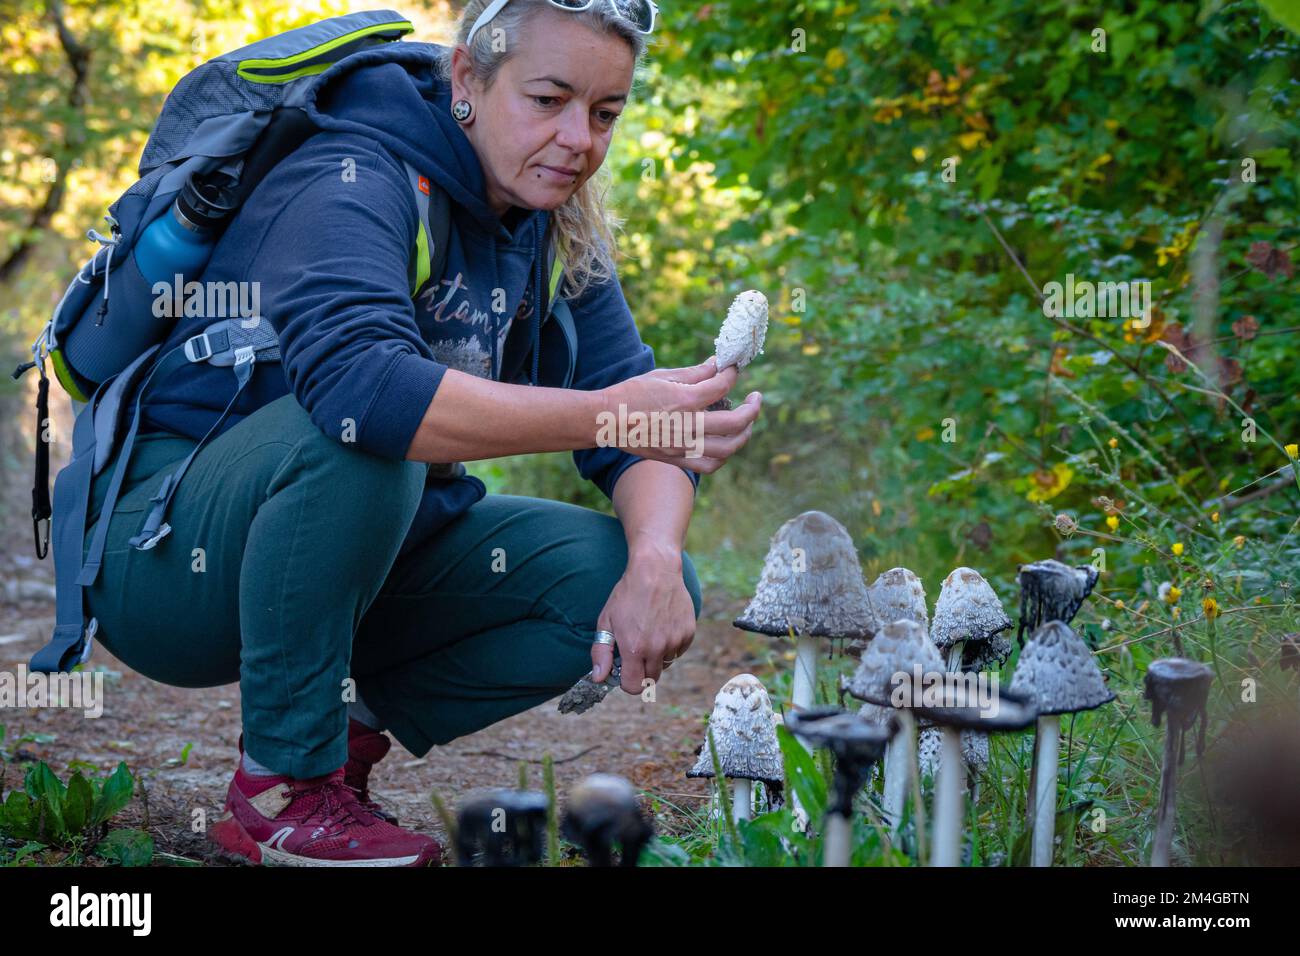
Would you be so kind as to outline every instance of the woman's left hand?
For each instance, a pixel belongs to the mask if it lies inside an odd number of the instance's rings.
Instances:
[[[640,695],[645,687],[644,680],[658,681],[664,668],[688,649],[695,634],[696,618],[692,598],[684,583],[680,561],[652,558],[630,561],[599,616],[597,627],[613,633],[621,661],[621,687],[628,694]],[[591,680],[599,684],[610,674],[614,653],[609,645],[593,644],[591,653],[593,665]]]

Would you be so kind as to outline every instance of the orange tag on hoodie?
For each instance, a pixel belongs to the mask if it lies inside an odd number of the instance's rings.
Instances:
[[[430,195],[430,184],[428,178],[423,176],[419,176],[418,181],[418,187],[421,192],[426,195]]]

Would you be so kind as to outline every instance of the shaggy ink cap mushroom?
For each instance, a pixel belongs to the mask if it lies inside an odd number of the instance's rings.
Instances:
[[[593,774],[578,783],[570,793],[561,824],[561,830],[566,839],[582,847],[592,866],[611,866],[613,859],[613,849],[616,842],[622,849],[620,866],[634,867],[642,849],[653,835],[653,829],[642,813],[636,791],[626,779],[613,774]]]
[[[924,587],[919,577],[907,568],[897,567],[881,573],[871,585],[868,590],[877,618],[885,624],[900,620],[913,621],[925,629],[929,626],[928,606]]]
[[[929,639],[924,627],[913,620],[898,619],[882,628],[869,643],[863,653],[860,663],[846,689],[853,697],[884,708],[892,708],[895,675],[902,673],[912,677],[918,665],[922,674],[942,674],[946,669],[935,646]]]
[[[908,568],[896,567],[881,573],[867,590],[876,620],[883,626],[899,620],[913,621],[928,631],[929,621],[927,600],[922,581]],[[866,645],[866,641],[854,640],[846,649],[849,654],[859,657]]]
[[[787,717],[785,725],[789,731],[806,739],[815,746],[830,750],[835,759],[834,796],[831,811],[846,817],[852,814],[852,798],[865,782],[873,766],[884,754],[886,745],[898,730],[897,720],[892,716],[882,725],[837,707],[821,706],[793,712]]]
[[[998,666],[1011,654],[1010,642],[998,633],[1013,626],[993,589],[979,573],[967,567],[958,567],[943,580],[931,625],[931,638],[937,647],[946,654],[958,643],[963,643],[961,667],[962,671],[976,671]]]
[[[459,809],[456,836],[456,857],[458,865],[469,866],[480,857],[484,866],[523,866],[538,862],[542,856],[548,806],[547,796],[541,792],[506,789],[493,789],[467,800]]]
[[[740,674],[728,681],[717,694],[708,725],[718,750],[718,759],[725,777],[759,781],[771,786],[781,785],[784,780],[783,765],[770,698],[763,684],[752,674]],[[698,760],[686,776],[693,778],[713,778],[715,774],[707,733]]]
[[[1048,559],[1019,566],[1017,578],[1021,596],[1018,638],[1023,647],[1025,632],[1032,634],[1047,621],[1060,621],[1068,625],[1093,589],[1099,575],[1098,570],[1090,565],[1071,567],[1053,559]]]
[[[741,370],[762,352],[768,325],[769,306],[768,301],[762,292],[755,290],[746,290],[735,297],[715,341],[716,367],[718,372],[734,364]]]
[[[1165,658],[1150,662],[1144,680],[1144,698],[1152,703],[1152,723],[1159,728],[1162,714],[1167,713],[1170,732],[1182,733],[1190,730],[1199,721],[1197,753],[1203,752],[1206,726],[1206,705],[1214,671],[1207,665],[1184,658]],[[1181,764],[1183,755],[1180,749],[1179,760]]]
[[[819,511],[807,511],[784,523],[773,536],[753,598],[732,625],[745,630],[785,638],[792,629],[796,635],[832,638],[867,638],[876,631],[878,622],[871,609],[857,551],[846,529],[834,517]]]
[[[1046,622],[1033,633],[1020,655],[1010,686],[1012,693],[1026,695],[1034,700],[1039,716],[1073,713],[1094,709],[1115,699],[1116,695],[1109,689],[1092,653],[1085,642],[1062,620],[1053,619]]]

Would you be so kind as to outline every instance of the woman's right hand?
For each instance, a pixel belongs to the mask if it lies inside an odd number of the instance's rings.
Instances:
[[[615,447],[647,459],[665,461],[695,472],[710,474],[718,469],[750,439],[753,424],[761,409],[762,393],[751,392],[742,404],[726,411],[704,411],[707,407],[725,396],[735,382],[739,371],[733,364],[717,374],[715,356],[694,367],[656,369],[605,388],[601,416],[597,423],[597,446]],[[644,438],[634,430],[639,421]]]

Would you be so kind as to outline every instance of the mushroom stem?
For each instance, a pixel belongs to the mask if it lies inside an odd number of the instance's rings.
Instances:
[[[1036,728],[1034,759],[1031,780],[1033,800],[1030,806],[1032,832],[1031,861],[1033,867],[1050,867],[1052,863],[1056,806],[1057,767],[1059,752],[1059,715],[1045,715],[1038,718]]]
[[[817,663],[817,650],[816,639],[810,636],[800,635],[797,639],[795,668],[793,681],[792,696],[793,706],[797,709],[806,709],[814,705]]]
[[[1176,806],[1176,779],[1182,727],[1172,718],[1168,723],[1162,765],[1161,783],[1155,835],[1152,848],[1151,867],[1169,867]]]
[[[733,821],[747,820],[751,819],[752,799],[752,781],[744,778],[731,778],[733,817]]]
[[[946,664],[949,672],[956,672],[960,671],[965,641],[957,641],[949,647],[948,651]]]
[[[942,726],[942,740],[935,800],[934,846],[932,850],[931,865],[950,867],[960,865],[961,836],[963,812],[962,794],[964,771],[960,742],[960,730],[949,726]]]
[[[913,751],[915,744],[914,720],[909,710],[899,708],[897,712],[900,728],[887,746],[884,770],[885,777],[884,810],[894,833],[900,825],[905,801],[911,782],[911,773],[914,766]]]
[[[850,863],[851,839],[851,818],[838,812],[830,811],[825,818],[824,867],[847,867]]]

